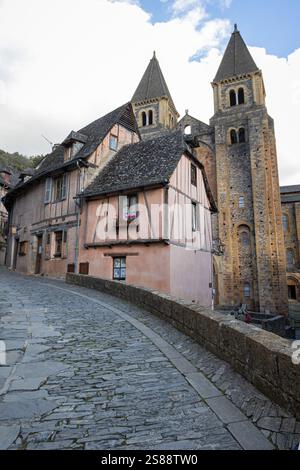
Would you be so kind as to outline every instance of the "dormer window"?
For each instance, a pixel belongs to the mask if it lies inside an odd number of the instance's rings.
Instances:
[[[80,133],[72,131],[62,144],[64,146],[65,150],[65,161],[66,161],[75,157],[80,151],[84,146],[88,139],[89,138],[85,135]]]
[[[72,158],[77,155],[84,145],[83,143],[79,142],[74,142],[71,147],[70,150],[70,158]]]
[[[110,136],[109,142],[109,146],[110,150],[117,151],[118,147],[118,137],[112,134]]]

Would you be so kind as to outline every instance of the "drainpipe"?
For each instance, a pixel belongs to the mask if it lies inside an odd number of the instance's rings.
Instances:
[[[77,219],[76,231],[75,244],[75,273],[79,275],[79,241],[80,221],[80,202],[75,198],[76,211]],[[78,178],[79,183],[78,187],[79,191],[78,190],[79,194],[81,191],[81,171],[80,162],[78,161],[77,160],[77,164],[79,179]]]

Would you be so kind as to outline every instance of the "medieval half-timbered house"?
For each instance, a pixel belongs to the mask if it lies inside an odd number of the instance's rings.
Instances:
[[[9,222],[10,230],[7,254],[7,265],[12,269],[25,273],[64,276],[69,266],[74,266],[75,271],[78,263],[79,248],[80,209],[77,197],[89,184],[98,172],[123,145],[133,143],[139,139],[139,133],[130,103],[119,108],[85,127],[78,132],[72,131],[61,145],[57,145],[51,154],[45,157],[35,172],[33,176],[27,176],[8,192],[4,200],[5,206],[9,211]]]
[[[123,147],[109,162],[82,194],[82,219],[80,239],[80,270],[86,274],[107,279],[121,280],[136,285],[153,288],[180,298],[196,301],[207,307],[211,307],[212,297],[212,238],[211,215],[216,209],[208,184],[203,166],[196,158],[186,143],[182,131],[174,131],[165,135]]]

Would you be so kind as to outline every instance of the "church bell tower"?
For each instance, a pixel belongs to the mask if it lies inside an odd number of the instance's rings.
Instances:
[[[154,54],[137,88],[131,101],[142,138],[145,139],[155,137],[166,131],[175,129],[179,115],[176,109],[155,53]]]
[[[281,314],[287,314],[288,305],[287,301],[286,266],[275,136],[273,119],[268,115],[265,99],[266,95],[262,72],[257,66],[239,32],[236,25],[213,83],[215,113],[210,123],[215,128],[215,141],[218,219],[216,224],[214,237],[224,245],[224,255],[218,262],[218,272],[216,273],[219,304],[230,305],[243,303],[249,305],[251,309]]]

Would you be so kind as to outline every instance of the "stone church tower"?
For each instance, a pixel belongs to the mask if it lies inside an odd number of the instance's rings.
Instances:
[[[179,114],[176,109],[172,98],[162,72],[158,61],[155,52],[151,60],[131,101],[132,101],[135,114],[139,127],[141,135],[143,139],[154,137],[166,130],[174,129],[177,125]]]
[[[230,305],[240,303],[246,303],[256,310],[287,314],[287,298],[285,253],[275,137],[273,120],[268,114],[265,101],[266,95],[262,73],[256,65],[236,26],[213,83],[215,113],[210,123],[215,132],[215,165],[217,188],[218,219],[215,228],[215,238],[224,244],[224,256],[216,257],[215,264],[219,304]]]
[[[215,301],[216,305],[232,306],[243,303],[258,311],[284,314],[288,311],[285,252],[274,126],[274,122],[268,114],[265,101],[266,95],[262,73],[256,65],[236,26],[213,83],[215,113],[209,125],[202,122],[187,113],[177,125],[178,114],[156,57],[155,53],[133,97],[132,102],[142,138],[147,139],[177,127],[181,128],[188,143],[199,160],[203,163],[211,190],[219,211],[213,222],[214,244]]]

